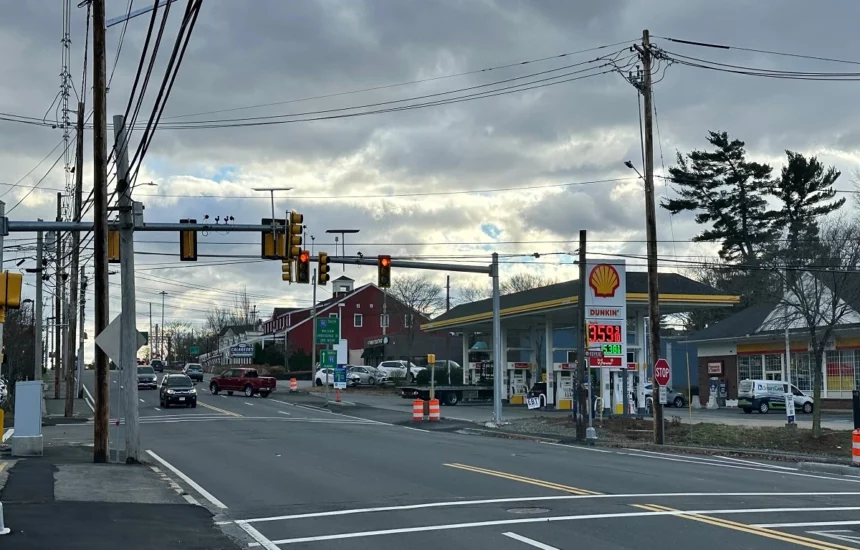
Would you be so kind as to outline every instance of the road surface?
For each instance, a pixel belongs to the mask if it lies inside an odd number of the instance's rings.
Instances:
[[[799,472],[790,463],[777,465],[728,457],[698,457],[640,451],[585,448],[478,437],[399,424],[402,414],[376,410],[374,420],[334,413],[307,405],[307,399],[276,392],[270,398],[212,395],[200,385],[197,409],[160,408],[156,390],[140,391],[141,439],[148,458],[215,514],[214,520],[244,547],[265,549],[414,550],[449,548],[512,550],[592,548],[637,550],[680,546],[700,549],[751,548],[767,550],[797,547],[828,549],[860,548],[860,479]],[[85,437],[92,425],[63,425],[66,438]],[[92,393],[92,373],[84,380]]]

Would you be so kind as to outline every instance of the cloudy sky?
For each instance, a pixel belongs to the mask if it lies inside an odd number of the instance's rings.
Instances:
[[[271,214],[268,194],[251,191],[255,187],[294,187],[293,192],[277,194],[275,208],[302,211],[316,250],[336,251],[328,228],[356,228],[362,232],[347,238],[346,254],[410,256],[487,264],[492,250],[505,256],[504,276],[526,271],[566,280],[576,276],[569,257],[581,228],[589,230],[592,252],[643,253],[644,205],[640,182],[622,163],[629,159],[642,170],[637,92],[615,69],[636,70],[629,47],[648,27],[658,48],[721,63],[790,71],[858,71],[858,66],[739,50],[704,48],[669,42],[666,37],[830,58],[858,59],[860,6],[855,0],[831,0],[823,6],[805,1],[606,0],[599,2],[564,0],[205,0],[160,126],[140,170],[135,198],[145,203],[147,222],[233,215],[237,223],[256,223]],[[851,190],[850,172],[857,166],[860,135],[856,105],[858,83],[769,79],[661,63],[654,88],[659,137],[655,160],[659,176],[677,152],[704,146],[707,130],[723,130],[746,141],[751,155],[779,167],[786,148],[816,155],[844,171],[837,187]],[[259,252],[259,237],[225,230],[200,237],[200,262],[179,264],[177,234],[140,233],[136,246],[139,327],[147,330],[149,307],[160,322],[162,289],[166,292],[164,317],[201,324],[212,305],[230,303],[244,287],[265,319],[274,306],[310,305],[311,287],[281,283],[279,263],[216,256],[253,255]],[[55,97],[60,89],[62,21],[61,3],[41,0],[8,4],[0,21],[0,112],[56,123],[61,114]],[[61,129],[0,120],[0,194],[11,220],[54,219],[57,192],[66,189],[62,162]],[[108,28],[109,116],[125,112],[149,22],[147,14],[129,22],[116,63],[123,25]],[[660,254],[668,259],[714,255],[714,247],[687,242],[698,231],[690,215],[670,216],[658,211]],[[71,109],[81,93],[87,9],[71,4]],[[173,7],[139,120],[147,120],[186,3],[180,0]],[[6,239],[6,267],[33,256],[34,235],[15,233]],[[92,132],[86,131],[85,197],[92,185]],[[375,269],[350,267],[345,272],[360,284],[375,279]],[[451,275],[452,294],[462,285],[485,283],[481,276]],[[119,274],[111,276],[111,314],[119,313]],[[106,19],[124,15],[128,2],[110,0]],[[658,178],[657,196],[671,194]],[[143,132],[138,129],[131,135],[134,150]],[[202,123],[229,119],[255,124]],[[426,108],[390,110],[430,102]],[[631,269],[643,269],[641,260],[630,260]],[[24,290],[32,296],[33,276]],[[444,283],[444,272],[429,275]],[[136,0],[134,10],[151,3]],[[92,323],[91,294],[87,325]]]

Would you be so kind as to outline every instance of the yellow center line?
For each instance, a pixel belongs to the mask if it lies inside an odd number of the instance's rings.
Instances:
[[[493,470],[455,463],[444,463],[445,466],[502,478],[542,487],[579,495],[594,495],[601,494],[596,492],[546,481],[507,473]]]
[[[231,416],[236,417],[242,417],[243,415],[236,413],[210,405],[206,403],[201,400],[198,400],[198,404],[209,409]]]
[[[791,543],[821,550],[857,550],[856,548],[835,544],[828,542],[783,532],[758,527],[711,516],[706,516],[695,514],[687,514],[675,509],[655,504],[648,504],[644,505],[631,505],[637,508],[659,512],[681,512],[673,516],[700,522],[737,531]]]
[[[0,461],[0,473],[8,466],[9,462],[7,461]]]

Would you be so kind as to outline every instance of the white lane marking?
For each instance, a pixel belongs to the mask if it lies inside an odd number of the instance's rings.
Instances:
[[[541,550],[559,550],[558,548],[551,546],[517,534],[512,532],[504,532],[503,535],[510,538],[524,543]]]
[[[248,402],[245,402],[243,403],[249,406],[254,406],[253,404]]]
[[[257,545],[261,546],[266,550],[279,550],[277,545],[260,533],[258,530],[244,522],[238,521],[235,523],[256,541],[257,541]]]
[[[10,428],[10,429],[4,431],[2,439],[3,442],[6,442],[14,433],[14,428]]]
[[[414,431],[422,432],[423,433],[427,433],[427,430],[412,427],[408,426],[401,426],[402,428]]]
[[[278,411],[279,414],[290,415],[291,415],[291,413],[283,411]]]
[[[145,403],[145,400],[144,399],[140,399],[139,400],[141,403]]]
[[[798,471],[798,468],[793,468],[782,466],[768,464],[754,461],[725,456],[713,455],[719,458],[725,460],[746,464],[781,470],[792,471]]]
[[[582,450],[595,452],[602,453],[613,453],[613,451],[598,449],[591,447],[587,447],[579,445],[570,445],[558,443],[543,441],[538,442],[542,444],[555,446],[560,447],[577,450]]]
[[[309,542],[346,539],[409,533],[510,525],[585,520],[664,516],[695,515],[716,515],[731,514],[833,511],[860,510],[860,507],[827,507],[825,508],[769,508],[747,509],[709,510],[685,510],[613,513],[514,519],[435,525],[337,534],[276,540],[271,542],[276,545],[282,545]],[[257,543],[249,543],[252,548],[260,545]]]
[[[200,505],[198,501],[192,496],[188,494],[184,494],[183,496],[189,504],[195,505],[199,506]]]
[[[628,448],[623,450],[628,451],[626,454],[639,453],[664,457],[677,458],[683,458],[692,461],[709,465],[724,465],[724,463],[716,459],[725,459],[732,460],[727,457],[709,455],[711,456],[694,456],[678,454],[674,454],[640,449],[632,449]],[[799,471],[796,468],[778,467],[780,469]],[[773,468],[772,466],[764,464],[758,464],[759,467]],[[747,461],[741,461],[737,460],[741,462],[749,462]]]
[[[846,530],[830,530],[828,531],[808,531],[808,533],[826,537],[845,542],[856,544],[860,541],[860,537],[856,536],[856,531]],[[853,537],[844,533],[854,533]],[[843,534],[836,534],[841,533]]]
[[[790,496],[859,496],[860,492],[802,492],[798,493],[772,492],[714,493],[699,492],[695,493],[638,493],[616,494],[580,495],[561,495],[534,497],[515,497],[491,499],[436,502],[419,504],[339,510],[248,519],[243,521],[253,523],[337,516],[379,512],[398,511],[465,506],[522,502],[534,502],[597,499],[662,498],[697,497],[769,497],[780,498]]]
[[[145,451],[155,459],[178,476],[216,507],[222,509],[227,509],[227,506],[182,472],[174,466],[149,449]]]
[[[159,411],[163,410],[159,408],[160,407],[155,407],[154,410]]]
[[[87,388],[85,384],[82,384],[83,391],[84,391],[86,395],[85,397],[86,397],[85,401],[89,407],[90,407],[92,412],[94,412],[94,399]]]
[[[800,473],[801,472],[776,470],[765,468],[750,467],[723,463],[710,462],[706,462],[676,458],[672,458],[661,456],[655,456],[633,453],[628,453],[627,456],[636,456],[641,458],[645,458],[679,462],[683,462],[696,464],[754,471],[766,472],[776,474],[810,478],[817,479],[822,479],[843,482],[849,482],[860,483],[860,479],[851,479],[848,477],[840,477],[840,478],[817,475]]]
[[[854,525],[860,525],[860,521],[850,520],[845,521],[835,521],[813,522],[776,523],[762,524],[753,524],[752,527],[765,528],[780,528],[803,527],[833,526]]]

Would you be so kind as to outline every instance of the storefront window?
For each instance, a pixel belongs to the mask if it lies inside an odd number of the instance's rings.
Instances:
[[[856,376],[855,367],[855,350],[826,351],[826,380],[828,395],[834,397],[851,397],[850,393],[855,387]]]
[[[809,353],[793,353],[791,356],[791,381],[800,390],[806,392],[812,392],[814,381],[814,370],[812,366],[813,359]]]
[[[764,356],[764,380],[782,380],[783,376],[782,369],[782,363],[784,356],[781,354],[768,354]]]
[[[764,372],[762,360],[762,355],[738,355],[737,359],[738,363],[738,376],[739,380],[751,379],[752,380],[758,379],[760,380],[764,378]]]

